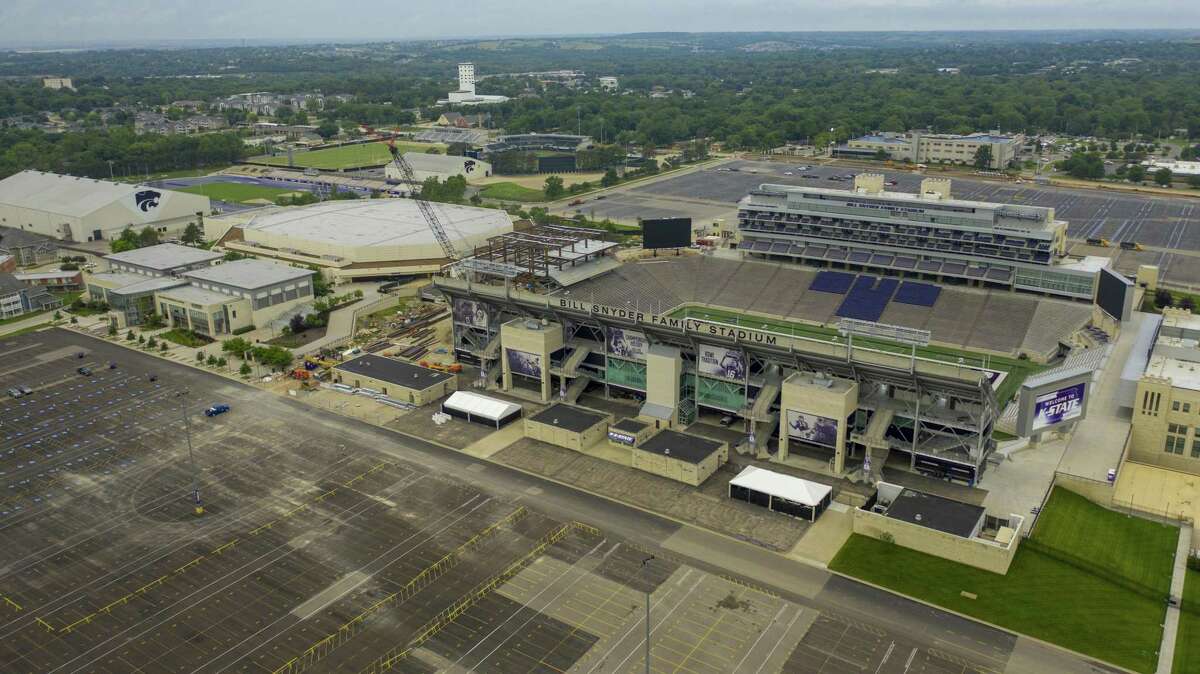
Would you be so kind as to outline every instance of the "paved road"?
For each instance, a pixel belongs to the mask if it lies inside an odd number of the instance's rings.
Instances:
[[[31,317],[26,319],[0,325],[0,336],[16,332],[23,329],[48,323],[53,320],[53,311]]]

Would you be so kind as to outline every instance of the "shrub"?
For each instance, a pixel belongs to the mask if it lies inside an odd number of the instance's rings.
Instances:
[[[76,324],[78,323],[78,319],[74,316],[73,315],[70,319],[70,323],[72,324]]]
[[[197,362],[202,364],[204,362],[205,356],[204,352],[202,351],[197,351],[196,354],[196,360]]]
[[[168,345],[166,341],[164,341],[159,344],[159,348],[160,352],[164,352],[168,350]]]
[[[210,366],[215,366],[219,363],[215,355],[210,354],[207,358],[206,363]]]
[[[1155,291],[1154,300],[1155,304],[1159,309],[1166,307],[1171,306],[1173,302],[1173,295],[1167,290],[1161,288]]]
[[[135,336],[132,330],[129,330],[125,338],[128,341],[133,341],[135,340]]]
[[[244,376],[248,376],[253,372],[251,367],[248,362],[243,362],[239,369],[239,373]]]
[[[63,317],[62,316],[61,312],[56,310],[53,315],[54,320],[59,320]]]
[[[159,344],[155,337],[151,336],[146,343],[147,348],[154,348]]]
[[[252,324],[233,330],[232,332],[233,336],[245,334],[257,328]]]
[[[137,341],[139,345],[143,345],[146,341],[144,335],[139,334],[137,338]]]
[[[228,366],[228,360],[224,357],[218,358],[216,363],[218,367],[225,368]]]
[[[108,329],[108,336],[112,337],[117,335],[117,330],[115,324],[110,323]]]

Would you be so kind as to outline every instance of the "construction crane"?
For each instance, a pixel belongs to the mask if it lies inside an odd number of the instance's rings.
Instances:
[[[446,258],[451,262],[456,262],[461,258],[446,233],[437,215],[435,207],[415,193],[417,183],[413,169],[404,158],[402,154],[395,144],[395,139],[391,138],[387,143],[388,149],[392,157],[392,162],[399,171],[401,180],[410,183],[410,194],[416,203],[419,211],[437,240]]]

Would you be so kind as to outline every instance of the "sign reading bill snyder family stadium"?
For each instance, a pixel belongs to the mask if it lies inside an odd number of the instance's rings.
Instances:
[[[705,321],[644,312],[632,309],[585,302],[566,298],[558,298],[558,308],[592,315],[653,325],[742,341],[772,346],[778,344],[778,335]]]
[[[1017,435],[1026,436],[1048,430],[1060,425],[1081,420],[1086,416],[1087,400],[1094,372],[1084,366],[1051,370],[1027,379],[1022,385],[1018,402]]]

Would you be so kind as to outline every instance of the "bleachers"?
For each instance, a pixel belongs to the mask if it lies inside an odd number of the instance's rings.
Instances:
[[[840,317],[876,322],[883,313],[900,283],[895,278],[879,278],[867,275],[860,275],[853,284],[836,313]]]
[[[930,307],[934,306],[941,292],[941,288],[934,285],[908,281],[903,281],[897,291],[893,301],[905,304]]]
[[[850,273],[830,271],[819,271],[810,286],[808,290],[840,294],[844,294],[849,291],[855,279],[855,275]]]

